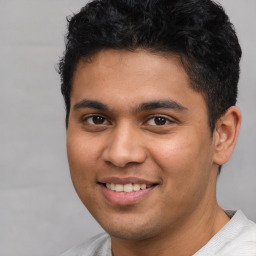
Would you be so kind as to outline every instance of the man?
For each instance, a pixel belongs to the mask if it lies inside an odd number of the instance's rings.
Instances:
[[[64,56],[60,63],[60,72],[62,80],[62,92],[66,103],[67,149],[72,181],[80,199],[106,232],[77,247],[71,249],[62,255],[102,255],[106,256],[165,255],[185,256],[220,255],[256,255],[256,225],[247,219],[241,211],[223,211],[216,201],[216,183],[219,170],[229,159],[235,146],[241,121],[241,114],[236,106],[237,88],[241,50],[233,27],[222,8],[211,0],[133,0],[97,0],[88,4],[70,19]]]

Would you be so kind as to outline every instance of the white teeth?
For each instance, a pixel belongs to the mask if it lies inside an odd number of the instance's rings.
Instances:
[[[130,193],[128,192],[138,191],[144,189],[148,188],[146,184],[131,184],[131,183],[123,185],[124,184],[116,184],[110,183],[106,183],[106,187],[111,190],[118,192],[123,192]],[[148,187],[150,187],[149,185]]]
[[[141,189],[146,189],[146,184],[141,184]]]
[[[124,190],[124,186],[121,184],[116,184],[115,187],[115,191],[118,192],[123,192]]]
[[[134,184],[133,187],[134,192],[135,191],[139,191],[141,187],[140,184]]]
[[[126,184],[122,187],[124,188],[124,192],[132,192],[133,190],[133,185],[131,184]]]
[[[111,190],[115,190],[115,184],[111,183],[110,188]]]

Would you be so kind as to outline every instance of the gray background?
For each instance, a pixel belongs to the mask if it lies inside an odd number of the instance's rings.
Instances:
[[[60,252],[76,244],[101,231],[101,229],[84,207],[76,195],[70,180],[65,147],[64,105],[59,88],[59,78],[54,67],[62,53],[64,46],[63,39],[66,25],[65,16],[77,11],[87,1],[75,0],[0,0],[1,13],[0,18],[0,132],[1,136],[0,145],[0,256],[37,256],[56,255]],[[255,112],[256,106],[256,74],[255,70],[256,54],[255,48],[256,44],[256,0],[221,0],[222,3],[236,28],[243,50],[243,57],[241,65],[240,93],[238,103],[243,113],[243,123],[237,147],[230,162],[224,167],[218,183],[218,198],[220,203],[224,208],[233,209],[242,209],[252,220],[256,221],[256,174],[255,170],[256,118]]]

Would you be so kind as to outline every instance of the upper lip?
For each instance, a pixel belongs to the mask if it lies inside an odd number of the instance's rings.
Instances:
[[[105,178],[99,179],[98,183],[106,183],[123,184],[130,184],[128,183],[136,184],[140,184],[153,185],[158,184],[158,182],[154,182],[144,179],[143,179],[136,177],[123,177],[125,178],[117,177],[107,177]]]

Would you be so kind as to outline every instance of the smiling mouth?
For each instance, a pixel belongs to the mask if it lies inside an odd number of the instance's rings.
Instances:
[[[149,184],[139,184],[133,183],[124,184],[106,183],[99,183],[102,185],[109,189],[109,190],[120,193],[120,192],[127,193],[136,192],[141,190],[145,190],[153,187],[157,185],[158,184],[147,185]]]
[[[110,178],[105,178],[97,182],[100,186],[103,194],[105,198],[111,205],[116,205],[123,206],[134,205],[146,199],[155,189],[160,183],[151,182],[141,179],[133,177],[122,178],[114,177],[108,177]]]

